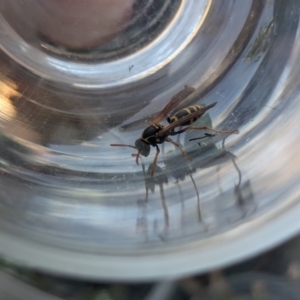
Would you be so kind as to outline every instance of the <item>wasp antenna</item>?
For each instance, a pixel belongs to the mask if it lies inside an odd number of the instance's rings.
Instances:
[[[135,161],[138,166],[139,164],[139,162],[140,152],[136,153],[138,154],[132,154],[132,156],[135,156]]]
[[[140,152],[136,153],[138,154],[131,154],[133,155],[131,156],[136,158],[136,164],[139,165],[139,161],[137,160],[139,160]]]

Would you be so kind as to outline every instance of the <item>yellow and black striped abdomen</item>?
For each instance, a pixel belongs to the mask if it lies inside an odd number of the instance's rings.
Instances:
[[[203,106],[197,105],[193,105],[195,106],[190,106],[181,110],[177,112],[170,118],[169,122],[172,123],[190,114],[200,110],[203,109]],[[182,126],[186,126],[191,124],[201,117],[201,115],[199,115],[199,116],[188,121],[180,125]]]

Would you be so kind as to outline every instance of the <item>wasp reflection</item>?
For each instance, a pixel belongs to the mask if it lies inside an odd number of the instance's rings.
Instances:
[[[145,198],[139,201],[139,209],[140,215],[138,219],[138,226],[142,225],[144,229],[149,227],[149,220],[147,220],[147,206],[151,201],[150,192],[155,194],[155,186],[159,187],[162,209],[164,216],[164,232],[172,228],[178,217],[170,213],[170,205],[174,206],[175,201],[180,204],[181,212],[181,229],[191,222],[193,218],[201,225],[205,232],[210,228],[220,227],[224,225],[233,224],[239,220],[246,217],[247,213],[253,213],[256,208],[250,180],[244,179],[242,170],[239,166],[238,159],[235,155],[226,149],[226,137],[220,140],[218,135],[204,133],[201,137],[196,132],[192,132],[181,137],[178,137],[177,141],[180,145],[184,144],[184,148],[186,152],[192,159],[191,161],[186,160],[181,154],[177,147],[165,150],[163,146],[162,158],[158,163],[156,173],[151,177],[151,172],[152,164],[145,167],[143,161],[142,165],[144,177],[145,189]],[[177,199],[165,192],[166,188],[173,191],[171,195],[175,195]],[[207,114],[205,122],[212,122]],[[166,235],[159,234],[160,238],[164,239]],[[194,201],[193,205],[194,209],[191,209],[191,202]],[[178,189],[176,194],[173,189]],[[183,143],[179,143],[182,138]],[[191,215],[191,210],[194,215]]]

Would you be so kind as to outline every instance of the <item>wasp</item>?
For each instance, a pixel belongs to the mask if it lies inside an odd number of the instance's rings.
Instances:
[[[215,102],[207,106],[196,105],[187,107],[174,113],[172,117],[168,117],[168,114],[174,109],[186,98],[196,90],[192,87],[185,85],[183,90],[174,95],[161,112],[156,115],[148,127],[143,132],[141,136],[135,141],[135,145],[119,144],[110,144],[110,146],[121,146],[134,148],[138,151],[137,154],[132,154],[132,156],[136,158],[137,165],[139,165],[139,155],[146,157],[150,154],[150,146],[156,147],[156,154],[152,166],[151,176],[153,176],[155,171],[160,150],[157,144],[161,144],[165,142],[169,142],[179,149],[182,154],[187,160],[191,160],[191,159],[177,142],[173,141],[169,136],[174,136],[182,133],[188,130],[207,130],[222,134],[227,134],[238,133],[238,130],[224,131],[218,130],[204,126],[190,126],[197,120],[208,110],[215,106],[218,102]],[[165,126],[160,123],[165,117],[169,125]],[[176,127],[182,127],[186,126],[185,128],[175,131]]]

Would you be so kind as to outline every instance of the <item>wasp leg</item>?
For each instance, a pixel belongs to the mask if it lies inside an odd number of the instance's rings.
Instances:
[[[182,154],[186,159],[191,161],[192,160],[183,149],[182,149],[178,143],[167,137],[166,136],[165,141],[166,141],[171,143],[178,148],[180,149],[178,150],[180,150]]]
[[[215,132],[221,134],[227,134],[238,133],[238,130],[225,131],[219,130],[214,129],[209,127],[203,126],[189,126],[185,128],[174,133],[179,134],[191,129],[196,130],[207,130]]]
[[[158,146],[156,144],[156,150],[157,150],[153,163],[151,172],[151,176],[153,176],[156,168],[158,156],[160,152],[160,150]]]

